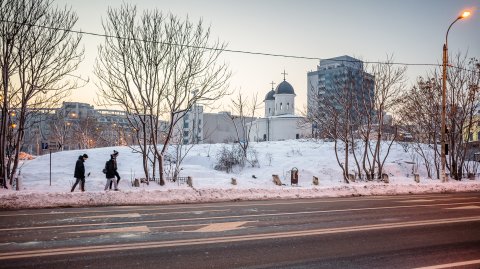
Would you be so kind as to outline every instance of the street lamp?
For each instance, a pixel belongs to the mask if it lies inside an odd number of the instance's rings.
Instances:
[[[192,95],[193,94],[194,101],[193,106],[193,118],[192,139],[192,144],[194,144],[198,143],[198,138],[196,141],[197,135],[198,137],[197,111],[197,97],[198,89],[196,89],[191,91]]]
[[[448,54],[448,34],[450,30],[454,23],[461,19],[468,17],[471,13],[469,11],[465,11],[452,22],[448,28],[446,35],[445,42],[443,46],[443,64],[442,95],[442,99],[441,132],[441,178],[442,182],[447,182],[446,173],[446,115],[446,80],[447,76]]]

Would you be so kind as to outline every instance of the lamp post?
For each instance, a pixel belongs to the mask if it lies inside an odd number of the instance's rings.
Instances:
[[[446,35],[445,42],[443,46],[443,66],[442,89],[442,99],[441,130],[441,178],[442,182],[447,182],[446,173],[446,84],[447,76],[448,54],[448,34],[450,30],[454,23],[461,19],[468,17],[471,13],[469,11],[465,11],[452,22],[448,28]]]
[[[197,144],[198,142],[197,135],[198,135],[197,116],[197,97],[198,89],[194,89],[196,90],[192,90],[193,98],[194,98],[193,109],[193,118],[192,139],[192,144]]]

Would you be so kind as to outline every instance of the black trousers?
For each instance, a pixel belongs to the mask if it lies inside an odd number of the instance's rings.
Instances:
[[[119,173],[116,171],[115,172],[115,176],[117,179],[117,188],[120,180],[120,178]],[[112,185],[113,183],[111,180],[110,184],[109,189],[112,189]]]
[[[80,185],[81,191],[85,191],[85,178],[76,178],[76,181],[72,187],[71,191],[72,193],[79,182],[80,182]]]

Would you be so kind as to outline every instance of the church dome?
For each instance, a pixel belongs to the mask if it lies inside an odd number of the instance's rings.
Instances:
[[[283,82],[282,82],[276,87],[275,94],[295,94],[293,87],[292,88],[291,84],[284,80]]]
[[[273,90],[269,91],[265,97],[265,101],[271,100],[275,100],[274,93],[275,95],[275,91],[272,89]]]

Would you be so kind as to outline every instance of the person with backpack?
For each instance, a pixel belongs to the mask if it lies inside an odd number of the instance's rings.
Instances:
[[[115,180],[116,170],[115,158],[114,157],[112,153],[110,160],[106,162],[105,166],[104,171],[105,172],[107,181],[106,182],[105,189],[103,190],[107,191],[110,184],[113,182],[115,191],[118,191],[117,181]]]
[[[114,163],[115,177],[117,178],[116,182],[118,187],[119,184],[120,178],[120,176],[117,170],[117,161],[116,159],[119,154],[115,149],[112,155],[111,153],[111,160],[112,158]],[[112,188],[113,180],[112,182],[111,180],[109,187],[111,190]]]
[[[74,177],[76,178],[76,182],[74,184],[71,189],[71,191],[72,193],[79,182],[80,184],[80,188],[83,193],[85,190],[85,168],[84,163],[87,158],[88,160],[88,155],[86,154],[82,154],[84,155],[80,155],[76,163],[74,173]]]

